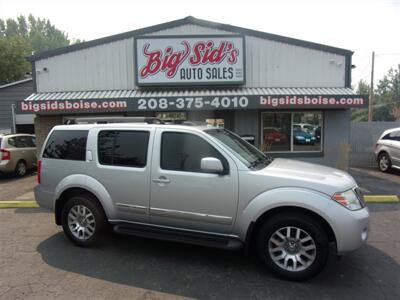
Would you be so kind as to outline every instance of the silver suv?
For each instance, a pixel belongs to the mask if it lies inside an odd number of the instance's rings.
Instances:
[[[108,224],[112,226],[115,232],[227,249],[239,249],[245,247],[249,253],[257,253],[264,264],[275,273],[287,279],[302,280],[312,277],[322,270],[332,249],[339,255],[355,250],[366,242],[368,234],[369,214],[355,181],[347,173],[327,167],[286,159],[272,159],[230,131],[218,128],[180,125],[121,123],[117,124],[87,124],[56,126],[49,134],[42,151],[38,173],[38,185],[35,189],[35,197],[40,206],[54,211],[56,224],[61,225],[67,237],[78,246],[91,246],[97,242]]]
[[[387,172],[390,171],[392,167],[400,168],[400,128],[394,128],[384,131],[383,133],[377,142],[375,146],[375,154],[378,164],[379,169],[383,172]]]

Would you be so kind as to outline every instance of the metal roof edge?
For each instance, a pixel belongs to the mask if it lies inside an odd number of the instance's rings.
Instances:
[[[1,89],[13,86],[24,83],[28,82],[33,80],[32,77],[31,78],[27,78],[22,80],[12,82],[7,84],[1,85],[0,84],[0,89]]]
[[[354,52],[350,50],[307,41],[283,36],[255,30],[206,20],[196,18],[192,16],[189,16],[184,18],[151,26],[138,29],[89,41],[55,49],[46,51],[27,57],[28,61],[33,62],[42,59],[88,48],[121,40],[133,37],[179,26],[189,24],[238,33],[239,34],[252,36],[288,44],[332,53],[351,57]]]

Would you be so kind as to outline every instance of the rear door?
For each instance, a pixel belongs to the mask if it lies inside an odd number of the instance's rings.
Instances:
[[[104,185],[110,195],[114,205],[118,212],[118,218],[122,220],[141,222],[148,222],[149,220],[150,176],[151,148],[153,137],[153,128],[147,128],[133,129],[129,128],[123,129],[108,129],[104,128],[91,131],[91,140],[96,140],[96,146],[90,150],[97,153],[94,159],[97,165],[93,171],[93,176]]]

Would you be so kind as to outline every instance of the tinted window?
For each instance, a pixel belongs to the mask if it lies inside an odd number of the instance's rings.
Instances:
[[[16,147],[16,143],[15,138],[8,138],[8,144],[11,146]]]
[[[9,139],[9,144],[17,147],[18,148],[36,147],[32,139],[32,137],[28,136],[18,136],[14,138],[13,138],[12,144],[11,144]]]
[[[146,165],[149,137],[149,132],[145,131],[100,131],[98,139],[98,149],[99,161],[101,164],[137,167],[145,167]]]
[[[60,159],[73,160],[78,160],[85,161],[86,152],[86,146],[88,131],[84,130],[55,130],[48,139],[43,155],[44,158]]]
[[[226,169],[227,169],[227,163],[224,157],[213,147],[207,142],[201,138],[192,134],[170,132],[166,132],[162,135],[161,158],[161,169],[194,172],[203,172],[200,167],[201,159],[205,157],[214,157],[220,159]]]
[[[394,131],[392,132],[387,134],[381,139],[388,140],[400,141],[400,131]]]

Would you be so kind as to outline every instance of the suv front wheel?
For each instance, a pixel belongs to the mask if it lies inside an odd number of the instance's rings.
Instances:
[[[257,243],[258,252],[259,256],[266,266],[277,275],[286,279],[299,281],[308,279],[314,276],[320,272],[326,264],[329,252],[329,243],[324,230],[319,224],[305,214],[289,213],[274,215],[264,223],[260,229]]]
[[[69,199],[64,206],[62,212],[62,227],[67,237],[75,244],[82,247],[89,247],[95,245],[99,240],[104,230],[106,223],[106,218],[102,209],[95,198],[88,194],[74,196]]]

